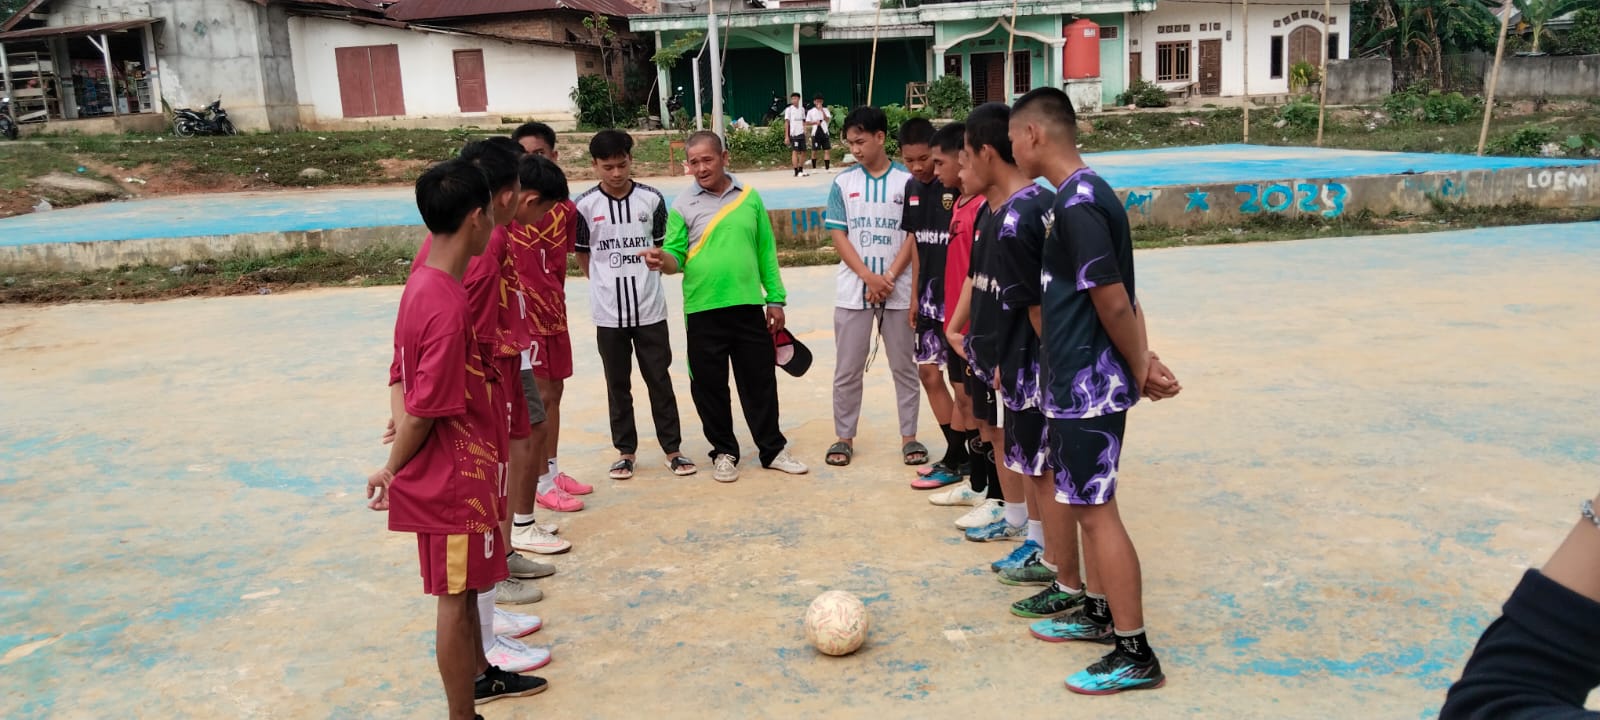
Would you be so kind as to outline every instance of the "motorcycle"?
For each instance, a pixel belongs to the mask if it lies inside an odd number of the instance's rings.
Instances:
[[[176,110],[174,114],[174,130],[177,135],[183,137],[191,137],[199,135],[235,135],[239,133],[227,115],[226,111],[220,106],[220,98],[199,112],[186,108]]]
[[[669,98],[667,102],[667,106],[669,113],[675,113],[683,108],[683,86],[677,86],[674,92]]]
[[[787,103],[781,96],[774,94],[769,105],[767,112],[763,118],[763,125],[769,125],[777,119],[782,117]]]
[[[19,136],[18,124],[12,114],[11,105],[11,101],[9,97],[0,97],[0,134],[6,138],[12,140],[16,140]]]

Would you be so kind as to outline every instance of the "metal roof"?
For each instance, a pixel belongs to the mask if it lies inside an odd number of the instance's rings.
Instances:
[[[41,27],[4,32],[0,32],[0,41],[7,41],[84,36],[123,31],[146,26],[158,22],[157,18],[138,19],[70,26],[57,26]]]
[[[642,14],[643,10],[623,0],[475,0],[468,2],[461,0],[400,0],[385,11],[385,15],[393,20],[411,21],[564,10],[615,16],[627,16]]]

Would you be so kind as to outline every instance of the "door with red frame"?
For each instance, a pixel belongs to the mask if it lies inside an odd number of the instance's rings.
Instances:
[[[483,54],[482,50],[456,50],[454,54],[455,79],[460,110],[464,113],[483,112],[487,111],[487,97]]]
[[[393,116],[405,116],[405,109],[397,45],[335,47],[336,70],[339,84],[343,116],[349,118]]]

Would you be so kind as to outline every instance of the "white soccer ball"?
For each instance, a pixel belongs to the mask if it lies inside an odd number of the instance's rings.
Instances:
[[[846,655],[858,649],[865,641],[869,628],[869,618],[864,604],[855,596],[847,592],[835,590],[825,592],[815,598],[808,609],[805,620],[806,637],[821,653],[832,656]]]

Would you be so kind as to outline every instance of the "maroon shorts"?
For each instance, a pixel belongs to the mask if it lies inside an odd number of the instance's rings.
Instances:
[[[453,535],[417,534],[420,564],[425,593],[432,595],[456,595],[469,590],[486,591],[508,576],[505,548],[499,526],[495,525],[489,532]]]
[[[532,371],[536,377],[547,380],[564,380],[573,376],[573,362],[571,341],[569,332],[553,335],[536,335],[532,337],[531,351]]]
[[[500,373],[501,381],[506,393],[506,403],[508,408],[509,434],[510,439],[517,440],[531,437],[531,426],[529,418],[529,409],[521,381],[520,356],[495,358]]]

